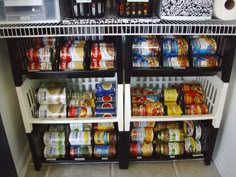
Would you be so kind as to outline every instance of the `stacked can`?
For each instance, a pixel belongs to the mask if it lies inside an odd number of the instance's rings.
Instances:
[[[186,115],[193,115],[208,114],[208,108],[206,104],[204,103],[205,101],[205,96],[201,87],[200,84],[192,83],[185,83],[180,86],[181,88],[181,100],[185,106],[185,110],[184,111]]]
[[[113,69],[115,68],[115,61],[116,55],[115,48],[113,43],[97,42],[95,44],[95,42],[91,44],[91,54],[90,69],[98,69],[102,70]]]
[[[133,54],[133,67],[160,67],[158,58],[160,51],[160,46],[157,38],[155,37],[144,37],[140,36],[142,37],[137,37],[135,38],[132,46]]]
[[[157,89],[151,88],[131,88],[131,97],[132,111],[132,115],[135,116],[160,116],[164,114],[164,110],[163,105],[160,101],[160,95],[161,91]]]
[[[93,92],[89,91],[85,91],[83,92],[73,92],[70,98],[68,113],[68,117],[71,118],[79,118],[92,117],[93,115],[93,110],[92,112],[94,105],[94,96]]]
[[[49,130],[45,132],[44,131],[43,141],[45,146],[44,147],[44,157],[48,159],[49,158],[64,158],[65,156],[66,150],[65,146],[66,142],[65,128],[64,125],[52,125],[54,126],[50,126]]]
[[[92,124],[86,123],[78,123],[76,124],[70,124],[70,133],[69,137],[70,149],[70,157],[75,158],[91,158],[93,153],[92,142],[92,132],[91,134],[92,128]]]
[[[217,67],[218,65],[218,60],[216,56],[215,57],[217,50],[217,44],[214,38],[205,36],[193,36],[195,37],[191,37],[190,40],[191,53],[193,61],[193,67]]]
[[[26,55],[27,59],[28,66],[27,67],[28,71],[37,71],[52,70],[52,66],[54,65],[55,57],[55,43],[56,39],[54,38],[48,37],[46,38],[35,38],[34,41],[34,47],[32,48],[27,49]]]
[[[48,83],[44,84],[41,84],[40,88],[38,89],[37,96],[37,101],[39,104],[40,105],[38,110],[37,113],[38,118],[66,118],[66,112],[67,114],[66,107],[66,88],[64,84],[62,83]]]
[[[82,70],[84,69],[84,65],[85,51],[84,53],[85,47],[85,41],[78,41],[74,40],[76,41],[68,41],[61,47],[60,52],[60,59],[59,70]]]
[[[114,83],[110,83],[108,82],[106,83],[100,83],[96,84],[96,91],[95,108],[95,117],[115,117],[116,115],[116,86]]]
[[[176,68],[189,67],[189,61],[187,56],[188,52],[188,43],[186,39],[182,37],[179,37],[167,36],[165,37],[164,37],[162,46],[163,50],[163,67],[171,67]]]
[[[131,138],[130,149],[130,153],[132,157],[148,157],[152,156],[153,152],[153,145],[152,143],[154,135],[153,128],[155,124],[155,122],[133,122],[133,124],[131,132]]]

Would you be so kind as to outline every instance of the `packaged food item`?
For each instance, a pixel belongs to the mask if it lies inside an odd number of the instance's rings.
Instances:
[[[114,109],[95,109],[95,116],[98,117],[115,117],[116,115],[116,110]]]
[[[167,115],[172,116],[179,116],[183,114],[182,110],[179,104],[178,106],[175,101],[175,104],[166,104],[167,108]]]
[[[208,107],[204,104],[192,104],[190,105],[185,105],[185,114],[188,115],[197,115],[204,114],[208,114]]]
[[[88,131],[92,130],[92,124],[90,123],[73,123],[71,124],[70,125],[70,131]]]
[[[106,102],[102,103],[103,102],[99,102],[95,104],[95,108],[96,110],[101,109],[114,109],[115,111],[116,107],[115,103],[110,102]]]
[[[187,121],[183,121],[183,128],[185,136],[189,137],[193,136],[194,132],[194,122],[191,120],[185,120]]]
[[[176,102],[178,98],[178,93],[176,89],[171,89],[167,88],[169,89],[164,89],[164,102]]]
[[[132,115],[135,116],[162,116],[164,113],[164,109],[162,103],[158,102],[156,102],[154,103],[137,104],[136,103],[132,104]]]
[[[218,67],[218,61],[216,57],[210,56],[195,56],[197,57],[193,57],[193,67]]]
[[[151,143],[153,141],[154,133],[152,128],[133,128],[131,132],[131,137],[132,141],[143,142],[147,143]]]
[[[114,130],[115,128],[114,123],[110,122],[105,122],[103,123],[94,123],[93,125],[93,129],[96,130]]]
[[[116,149],[115,145],[95,145],[94,148],[94,156],[98,158],[105,157],[115,157],[116,155]]]
[[[38,112],[38,118],[66,118],[67,113],[66,106],[67,105],[40,105]]]
[[[66,104],[66,88],[63,84],[57,83],[50,83],[52,84],[47,84],[46,87],[43,86],[39,88],[38,92],[37,93],[37,100],[39,104]]]
[[[59,125],[55,124],[50,124],[49,129],[48,131],[51,132],[62,132],[66,130],[66,126],[62,124],[57,124]]]
[[[158,95],[132,95],[131,98],[132,103],[138,103],[153,102],[159,102],[160,100],[160,96]]]
[[[28,71],[43,71],[52,70],[52,64],[51,63],[41,62],[42,63],[34,62],[30,62],[27,67]]]
[[[205,37],[195,38],[190,39],[190,41],[191,51],[193,56],[198,55],[212,55],[216,54],[217,48],[217,44],[214,38],[210,37],[204,36]]]
[[[199,92],[202,92],[202,88],[201,88],[200,84],[194,83],[193,84],[189,83],[184,83],[186,84],[182,84],[181,88],[183,93],[184,92],[193,91]]]
[[[84,68],[84,63],[81,61],[72,61],[74,62],[70,61],[72,62],[61,62],[59,65],[59,70],[83,70]]]
[[[96,99],[96,103],[101,102],[115,102],[116,100],[115,96],[106,95],[104,96],[97,96]]]
[[[106,82],[108,83],[96,84],[96,96],[97,96],[101,97],[106,95],[115,96],[116,92],[116,85],[112,83]]]
[[[131,88],[131,95],[158,95],[162,92],[161,91],[160,89],[152,88]]]
[[[114,144],[116,144],[116,133],[112,131],[95,131],[94,136],[94,143],[97,145]]]
[[[71,131],[69,137],[69,139],[70,145],[91,145],[91,132],[89,131]]]
[[[163,55],[166,56],[184,56],[188,54],[188,43],[186,39],[182,38],[173,39],[172,37],[172,39],[168,38],[169,39],[164,39],[163,42]]]
[[[65,156],[66,150],[65,146],[45,146],[44,149],[44,158],[64,158]]]
[[[160,122],[156,123],[156,124],[154,128],[154,132],[160,131],[166,129],[179,129],[181,127],[179,122]]]
[[[102,70],[113,69],[115,68],[114,60],[108,60],[106,61],[91,61],[90,65],[90,69],[98,69]]]
[[[146,121],[144,122],[133,122],[132,124],[134,128],[153,128],[155,126],[155,122],[153,121],[147,121],[149,122]]]
[[[79,118],[92,117],[93,114],[92,109],[91,107],[87,107],[83,106],[85,107],[69,107],[68,113],[68,117],[71,118]]]
[[[172,57],[164,56],[163,59],[163,67],[171,67],[178,68],[185,67],[189,67],[189,60],[187,56],[182,56]]]
[[[50,37],[42,37],[44,38],[35,37],[37,38],[33,38],[34,47],[35,46],[41,47],[48,46],[55,46],[56,40],[56,38]]]
[[[185,139],[184,133],[182,129],[165,129],[167,130],[163,130],[159,132],[158,131],[157,137],[157,141],[168,142],[177,142],[184,141],[184,137]]]
[[[183,155],[184,153],[185,147],[184,143],[180,142],[173,142],[171,143],[157,144],[155,148],[155,153],[158,155],[172,156],[179,155]]]
[[[60,50],[60,58],[62,62],[71,62],[71,61],[73,62],[78,61],[83,62],[84,60],[84,55],[85,57],[84,50],[84,46],[78,45],[73,45],[69,47],[62,47]]]
[[[149,2],[139,2],[135,3],[129,2],[125,2],[117,1],[117,6],[116,4],[118,14],[122,16],[124,15],[127,16],[139,15],[139,16],[143,15],[145,16],[149,15],[148,12],[150,13],[149,10]]]
[[[71,146],[70,149],[70,157],[75,158],[90,158],[92,157],[93,149],[92,151],[92,146],[88,145],[80,145],[78,146]]]
[[[53,146],[60,146],[65,145],[65,133],[63,132],[45,132],[43,137],[44,145]]]
[[[46,48],[29,48],[27,51],[26,55],[29,62],[34,62],[38,63],[42,62],[49,63],[51,62],[52,52],[50,48],[48,47],[44,47]]]
[[[157,56],[134,56],[133,59],[133,67],[159,67],[160,65],[159,66],[159,61]]]
[[[184,99],[183,97],[184,104],[200,104],[204,103],[205,98],[203,92],[201,91],[198,92],[194,91],[186,91],[186,93],[185,91],[183,95]]]
[[[188,154],[196,154],[201,153],[201,142],[198,140],[196,140],[192,137],[189,137],[185,138],[185,152]]]
[[[73,92],[71,96],[71,99],[74,100],[86,99],[90,100],[94,98],[93,92],[89,91],[86,91],[82,92]]]
[[[200,124],[196,123],[195,124],[195,130],[194,128],[195,132],[194,134],[196,135],[194,136],[196,140],[199,140],[201,138],[202,134],[202,130]]]
[[[133,51],[133,55],[136,56],[157,56],[159,54],[160,50],[160,46],[158,41],[157,38],[151,38],[137,37],[136,39],[135,37],[132,47]]]
[[[93,107],[94,105],[93,101],[95,100],[87,99],[71,99],[69,105],[71,107]]]
[[[153,147],[152,143],[146,144],[147,143],[133,142],[130,145],[130,153],[132,157],[142,156],[144,157],[148,157],[152,156],[153,152]]]
[[[104,61],[115,60],[115,51],[114,47],[105,45],[106,46],[92,46],[91,51],[91,61],[102,61],[100,60]]]

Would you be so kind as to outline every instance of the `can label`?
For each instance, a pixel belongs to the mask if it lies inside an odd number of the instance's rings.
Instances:
[[[74,124],[70,124],[70,130],[73,131],[88,131],[92,130],[92,124],[90,123],[74,123],[76,124],[72,123]]]
[[[164,57],[163,60],[163,66],[166,67],[173,67],[177,68],[182,67],[189,67],[189,61],[187,57],[183,56],[178,56],[180,57]]]
[[[204,103],[204,98],[205,100],[204,94],[202,92],[190,91],[186,91],[188,92],[184,92],[184,103],[187,104],[200,104]]]
[[[114,69],[115,68],[114,64],[114,60],[109,60],[105,61],[91,61],[90,65],[90,69]]]
[[[152,156],[153,152],[153,147],[152,143],[146,144],[145,142],[142,146],[142,154],[145,158],[146,157]]]
[[[44,157],[47,158],[64,158],[65,156],[65,151],[66,153],[65,146],[45,146],[44,149]]]
[[[99,145],[110,144],[109,139],[110,141],[110,134],[108,132],[102,131],[96,131],[94,136],[94,140],[95,144]]]
[[[159,116],[163,115],[164,111],[162,103],[158,102],[156,103],[151,103],[139,104],[135,104],[137,103],[132,104],[132,110],[133,116]]]
[[[169,153],[170,157],[172,155],[180,155],[180,144],[176,142],[172,143],[168,143]]]
[[[40,105],[38,113],[38,117],[41,118],[66,118],[66,112],[67,114],[66,106],[64,105]]]
[[[76,100],[83,99],[91,99],[89,100],[93,99],[93,93],[88,91],[84,91],[86,92],[74,93],[72,93],[71,98],[71,99],[75,99],[73,100],[78,99]]]
[[[96,96],[100,96],[101,97],[106,95],[115,96],[116,90],[115,84],[109,83],[104,83],[100,84],[96,84]]]
[[[152,128],[155,126],[155,122],[153,121],[149,122],[133,122],[133,127],[138,128],[143,128],[147,127]]]
[[[52,66],[51,63],[47,63],[43,62],[41,63],[31,62],[29,63],[27,69],[28,67],[28,71],[36,71],[45,70],[43,71],[48,70],[52,70]]]
[[[130,97],[132,98],[131,99],[132,103],[139,103],[152,102],[156,102],[160,101],[160,97],[157,95],[134,95]]]
[[[180,124],[177,122],[160,122],[162,123],[157,123],[154,129],[155,132],[160,131],[166,129],[179,129],[180,128]]]
[[[163,44],[163,55],[166,56],[179,56],[183,55],[183,56],[187,55],[188,49],[188,44],[186,40],[182,38],[177,38],[179,39],[164,39]]]
[[[196,38],[190,39],[190,43],[192,48],[192,55],[212,55],[216,54],[217,49],[217,45],[215,40],[214,38],[206,37],[202,37],[200,38]]]
[[[28,60],[31,62],[43,62],[50,63],[51,61],[51,49],[49,48],[29,48],[27,51],[26,55]]]
[[[109,150],[110,146],[108,145],[95,145],[94,148],[94,155],[97,157],[109,157]]]
[[[105,118],[116,117],[116,113],[95,113],[96,117],[104,117]]]
[[[169,141],[172,142],[177,141],[181,141],[180,133],[180,129],[169,129]]]
[[[176,102],[178,97],[178,93],[176,89],[164,89],[164,101],[167,102]]]
[[[194,132],[194,125],[193,121],[189,120],[185,121],[183,123],[183,129],[186,136],[193,136]]]
[[[130,145],[130,153],[132,157],[135,157],[143,155],[142,154],[142,143],[135,142],[131,142]]]
[[[91,132],[89,131],[72,131],[71,133],[70,131],[69,140],[69,141],[71,145],[91,145]]]
[[[51,37],[45,37],[41,38],[34,38],[34,46],[40,46],[38,47],[49,46],[55,46],[56,40],[55,38]]]
[[[106,122],[102,123],[94,123],[93,126],[94,126],[93,129],[96,130],[114,130],[115,126],[114,128],[114,123]]]
[[[131,95],[158,95],[162,92],[161,91],[153,88],[131,88]]]
[[[65,143],[65,133],[63,132],[45,132],[44,134],[43,141],[44,139],[44,143],[45,145],[56,146],[64,145]]]
[[[115,109],[116,108],[115,103],[110,103],[106,102],[108,103],[96,103],[95,106],[96,110],[101,109]]]
[[[180,105],[177,105],[175,101],[175,104],[167,104],[167,114],[171,116],[175,115],[180,116],[178,115],[182,115],[182,111]]]
[[[133,59],[133,67],[158,67],[160,66],[159,63],[158,57],[146,56],[134,56]]]
[[[91,51],[91,60],[94,61],[101,61],[101,60],[105,61],[110,60],[114,60],[115,58],[115,49],[113,47],[109,46],[95,46],[97,47],[92,46]]]
[[[92,108],[90,107],[69,107],[68,113],[68,117],[71,118],[79,118],[92,117]]]
[[[182,85],[182,91],[185,92],[191,91],[202,92],[202,88],[201,88],[200,84],[186,84],[188,83]]]
[[[60,58],[63,63],[67,63],[71,61],[72,60],[70,55],[69,48],[68,47],[64,47],[60,49]]]
[[[96,102],[115,102],[115,97],[114,96],[106,95],[107,96],[96,97]]]
[[[73,157],[92,157],[92,146],[82,145],[80,146],[71,146],[70,149],[70,156]]]
[[[92,107],[93,105],[92,101],[94,100],[86,99],[80,99],[74,100],[76,99],[71,99],[69,105],[71,107]]]
[[[195,139],[198,140],[201,138],[202,131],[201,128],[202,127],[198,124],[196,124],[195,127]]]
[[[197,154],[201,153],[202,149],[200,140],[195,140],[196,144],[196,152]]]
[[[59,66],[59,69],[62,70],[83,70],[84,68],[84,63],[80,61],[75,61],[73,62],[61,62]]]
[[[190,115],[197,115],[204,114],[208,114],[208,109],[206,105],[204,104],[192,104],[190,105],[186,105],[185,110],[185,114]]]
[[[196,56],[198,57],[193,57],[193,67],[217,67],[218,65],[218,61],[215,57],[211,56],[204,56],[206,57]]]
[[[65,126],[60,124],[56,125],[57,124],[51,124],[48,131],[53,132],[61,132],[65,131]]]
[[[154,133],[153,132],[152,128],[134,128],[136,129],[132,129],[131,133],[131,137],[132,141],[136,141],[141,142],[151,143],[153,140]]]

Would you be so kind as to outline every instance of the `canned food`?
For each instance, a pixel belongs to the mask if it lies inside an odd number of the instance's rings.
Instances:
[[[115,103],[110,103],[112,102],[108,103],[110,102],[105,103],[107,102],[103,103],[99,102],[95,104],[95,108],[96,110],[103,109],[111,109],[115,110],[116,106]]]
[[[98,117],[110,118],[111,117],[116,117],[116,113],[107,113],[109,112],[103,113],[96,113],[95,111],[95,116]]]
[[[89,131],[71,131],[69,137],[69,139],[70,145],[91,145],[91,132]]]
[[[76,100],[77,98],[77,100],[82,99],[90,99],[90,100],[94,98],[93,92],[87,91],[83,92],[78,92],[72,93],[71,98],[72,99]]]
[[[62,132],[66,130],[66,126],[61,124],[55,125],[57,124],[50,124],[49,129],[48,131],[51,132]]]
[[[188,115],[197,115],[204,114],[208,114],[208,109],[206,105],[204,104],[193,104],[189,105],[185,105],[185,114]]]
[[[185,152],[188,154],[194,154],[201,153],[201,142],[198,140],[196,140],[192,137],[187,137],[185,140]]]
[[[39,104],[66,104],[66,88],[61,84],[56,83],[54,84],[49,84],[45,87],[40,87],[37,93],[37,99]]]
[[[83,62],[84,60],[84,46],[78,45],[72,45],[71,47],[67,48],[65,47],[61,48],[60,53],[60,58],[62,62],[66,62],[77,61]]]
[[[59,70],[83,70],[84,68],[84,63],[80,61],[76,61],[72,62],[61,62],[59,65]]]
[[[185,136],[193,136],[194,132],[194,122],[191,120],[186,120],[188,121],[184,121],[183,124],[183,128]]]
[[[190,44],[192,52],[192,55],[212,55],[216,54],[217,48],[217,44],[214,38],[208,37],[204,36],[206,37],[196,38],[190,39]]]
[[[159,95],[161,92],[162,91],[154,88],[131,88],[131,95]]]
[[[91,107],[69,107],[68,113],[68,117],[71,118],[79,118],[92,117],[93,114],[92,109]]]
[[[70,131],[88,131],[92,130],[92,124],[90,123],[72,123],[74,124],[70,124]]]
[[[41,62],[50,63],[51,61],[51,53],[52,53],[50,48],[46,47],[48,48],[44,47],[46,48],[30,48],[28,49],[26,54],[27,58],[29,61],[30,62],[37,62],[35,63]]]
[[[35,38],[33,39],[34,43],[34,46],[40,46],[38,47],[49,46],[54,46],[56,42],[56,39],[52,37],[45,37],[41,38]]]
[[[184,56],[172,57],[169,57],[167,56],[163,58],[163,66],[166,67],[173,67],[177,68],[182,67],[189,67],[189,61],[188,57]]]
[[[85,99],[71,99],[69,105],[71,107],[90,107],[94,106],[94,105],[93,101],[95,100]]]
[[[152,156],[153,152],[153,147],[152,143],[147,144],[145,143],[141,144],[143,143],[136,142],[132,142],[130,145],[130,153],[132,157],[142,156],[147,157],[148,157]]]
[[[66,118],[67,109],[66,111],[66,105],[40,105],[38,113],[38,118]]]
[[[150,103],[140,104],[135,104],[137,103],[132,104],[132,112],[133,116],[160,116],[164,114],[164,109],[162,103],[158,102],[154,103]]]
[[[200,84],[191,84],[185,83],[184,85],[183,83],[181,87],[183,92],[194,91],[198,92],[202,92],[202,88],[201,88]]]
[[[132,123],[134,128],[148,128],[146,127],[153,128],[155,126],[155,122],[153,121],[148,122],[144,121],[146,122],[134,122]]]
[[[136,56],[157,56],[159,54],[160,48],[159,42],[158,42],[157,38],[148,38],[138,37],[134,39],[134,42],[132,47],[133,51],[133,55]]]
[[[52,64],[51,63],[41,62],[42,63],[35,62],[31,62],[29,63],[27,69],[28,67],[28,71],[41,71],[52,70]]]
[[[116,92],[116,85],[111,83],[104,83],[100,84],[96,84],[96,96],[100,96],[101,97],[106,95],[115,96]]]
[[[107,96],[97,96],[96,98],[96,102],[115,102],[116,100],[115,96],[105,95]]]
[[[103,123],[94,123],[93,125],[93,129],[96,130],[114,130],[115,129],[114,124],[115,123],[105,122]]]
[[[153,141],[154,133],[152,129],[153,128],[135,128],[133,129],[132,129],[131,133],[131,137],[132,141],[142,142],[151,143]]]
[[[71,146],[70,149],[70,156],[73,158],[77,158],[75,157],[82,158],[91,158],[92,156],[93,151],[92,146],[86,145],[82,145],[80,146]]]
[[[95,131],[94,138],[94,143],[97,145],[114,144],[116,144],[116,133],[111,131]]]
[[[114,61],[115,60],[108,60],[106,61],[91,61],[90,65],[90,69],[99,69],[103,70],[104,68],[104,70],[109,69],[113,69],[115,68]]]
[[[108,46],[94,46],[96,47],[92,47],[91,50],[91,60],[94,61],[99,61],[103,60],[104,61],[111,60],[115,60],[115,51],[114,47]]]
[[[159,132],[158,131],[157,137],[157,141],[168,142],[177,142],[184,141],[184,133],[182,129],[165,129],[167,130],[163,130]]]
[[[161,66],[159,65],[159,61],[157,56],[154,57],[150,56],[134,56],[133,59],[133,67],[157,67]]]
[[[54,146],[58,146],[65,145],[65,133],[63,132],[44,132],[44,138],[43,136],[44,145]]]
[[[64,158],[65,156],[66,150],[65,146],[45,146],[44,149],[44,157],[47,158]]]
[[[205,98],[203,93],[202,91],[198,92],[194,91],[185,91],[183,97],[184,97],[183,101],[184,99],[184,104],[200,104],[204,103]]]
[[[167,115],[172,116],[179,116],[183,114],[181,113],[183,113],[181,108],[179,104],[178,106],[175,101],[175,104],[169,104],[165,105],[167,106]]]
[[[98,158],[105,157],[115,157],[116,155],[116,147],[113,145],[95,145],[94,148],[94,156]]]
[[[131,98],[131,102],[134,103],[138,103],[153,102],[159,102],[160,100],[160,96],[156,95],[132,95]]]
[[[183,56],[187,55],[188,51],[188,43],[186,39],[182,38],[177,38],[179,39],[164,39],[163,42],[163,55],[166,56]]]
[[[180,127],[180,123],[178,122],[159,122],[158,124],[157,122],[154,128],[154,132],[160,131],[166,129],[179,129]]]
[[[216,58],[212,56],[206,56],[204,57],[200,56],[196,56],[198,57],[193,57],[193,67],[216,67],[218,66],[218,62],[217,58]]]
[[[176,102],[178,98],[178,93],[176,89],[164,89],[164,101],[167,102]]]
[[[202,133],[201,126],[199,124],[195,123],[195,139],[198,140],[201,138]]]
[[[176,142],[172,142],[174,143],[168,143],[160,144],[156,145],[155,150],[156,154],[159,155],[171,156],[176,155],[183,155],[184,153],[185,148],[184,143]]]

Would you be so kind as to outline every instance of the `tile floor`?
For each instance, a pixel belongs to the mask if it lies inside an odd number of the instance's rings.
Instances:
[[[84,164],[70,165],[72,164],[66,165],[43,165],[39,172],[34,170],[33,162],[29,165],[26,177],[221,177],[217,170],[213,162],[210,166],[205,166],[203,160],[194,160],[192,161],[184,161],[162,162],[147,162],[143,163],[139,162],[130,162],[128,170],[120,170],[119,165],[115,163],[111,164]]]

